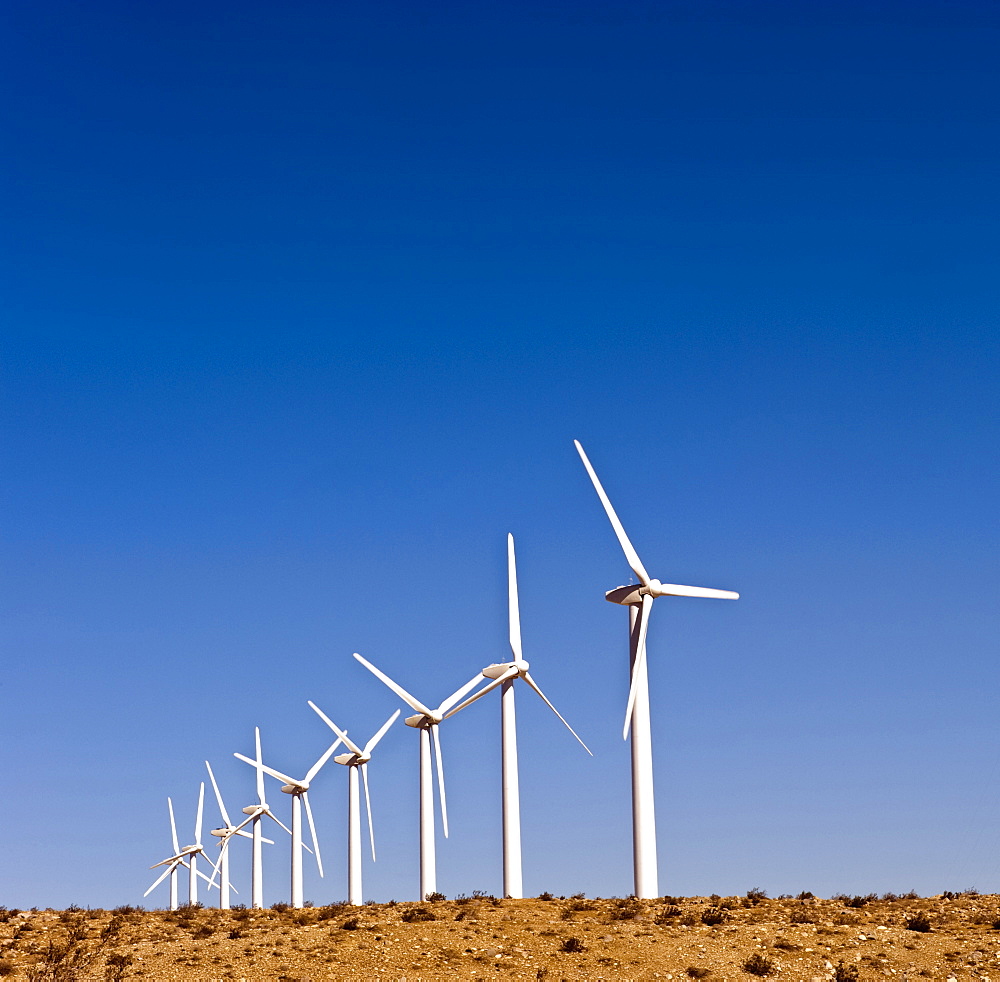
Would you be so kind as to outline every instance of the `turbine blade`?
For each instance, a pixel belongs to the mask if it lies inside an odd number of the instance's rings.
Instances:
[[[519,675],[517,667],[512,667],[496,679],[491,681],[473,695],[445,714],[443,718],[448,718],[454,715],[500,685],[508,679]]]
[[[209,884],[209,889],[213,885],[211,880],[205,874],[200,871],[202,870],[196,870],[196,874],[204,880]]]
[[[232,825],[211,767],[206,759],[206,765],[224,824],[228,827]]]
[[[143,897],[147,896],[164,880],[168,877],[173,870],[174,867],[170,867],[163,872],[148,889],[144,892]]]
[[[360,768],[364,786],[370,843],[371,847],[373,862],[376,859],[370,798],[367,768],[367,763],[361,763]]]
[[[636,551],[628,538],[622,525],[590,462],[579,441],[574,440],[574,444],[589,475],[615,532],[630,567],[643,584],[648,586],[650,579]]]
[[[279,819],[268,809],[267,811],[261,814],[267,815],[274,821],[284,830],[291,836],[292,834],[291,830]]]
[[[255,727],[255,750],[256,752],[255,765],[257,769],[256,780],[256,787],[259,801],[261,804],[265,803],[265,789],[262,766],[262,757],[260,735],[259,727]]]
[[[588,753],[593,756],[589,748],[558,711],[527,672],[523,676],[525,681],[544,701]]]
[[[183,855],[177,854],[166,859],[162,861],[152,865],[149,869],[154,869],[168,864],[175,863],[181,859]]]
[[[438,709],[438,713],[444,713],[449,709],[478,684],[482,681],[483,677],[481,671],[467,683],[442,702]]]
[[[173,808],[172,807],[172,801],[168,796],[168,808],[170,819],[172,843],[175,854],[180,852],[179,841],[177,836],[176,825]]]
[[[739,599],[738,592],[674,584],[661,584],[655,590],[656,596],[678,596],[717,599]]]
[[[307,791],[302,794],[302,799],[307,818],[315,853],[319,874],[321,878],[324,876],[319,845],[312,812],[309,802]]]
[[[633,667],[624,725],[623,730],[623,739],[627,739],[628,731],[631,721],[638,689],[638,682],[646,657],[646,637],[649,617],[653,601],[653,597],[646,593],[642,598],[636,657]]]
[[[519,609],[514,542],[512,534],[508,533],[508,590],[509,612],[509,643],[515,660],[522,660],[521,632],[520,628]]]
[[[298,784],[296,780],[283,773],[278,771],[255,760],[238,753],[234,753],[234,756],[252,766],[261,768],[260,770],[281,781],[286,784]]]
[[[437,773],[438,779],[442,824],[444,836],[448,838],[448,825],[444,779],[439,727],[435,724],[432,728],[434,740]]]
[[[307,773],[303,783],[308,785],[328,760],[338,746],[343,742],[341,737],[339,737],[314,764]]]
[[[387,720],[379,730],[368,742],[361,753],[362,756],[369,756],[376,746],[399,716],[401,710],[396,710],[394,714]]]
[[[204,782],[201,782],[198,803],[197,814],[195,826],[195,836],[194,843],[201,846],[201,836],[204,806],[204,795],[205,787]]]
[[[313,701],[308,701],[308,704],[320,717],[339,737],[352,753],[358,754],[362,754],[362,750],[352,741],[348,737],[346,730],[341,730]]]
[[[433,715],[432,711],[418,701],[401,687],[359,654],[354,652],[354,657],[381,680],[406,703],[412,708],[418,712],[429,716]]]
[[[213,865],[212,871],[212,875],[209,882],[209,889],[211,889],[219,872],[223,857],[223,855],[228,847],[231,835],[222,840],[219,857]]]

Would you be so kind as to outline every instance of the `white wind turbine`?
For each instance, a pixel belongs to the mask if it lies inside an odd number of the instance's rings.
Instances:
[[[181,865],[189,870],[189,888],[188,903],[192,905],[198,903],[197,877],[200,876],[208,882],[208,878],[197,869],[197,855],[207,855],[201,842],[201,833],[203,812],[204,786],[202,781],[200,788],[195,830],[195,843],[180,849],[171,800],[168,796],[168,809],[170,817],[172,841],[174,855],[150,867],[154,869],[160,866],[167,866],[166,870],[142,895],[147,897],[165,878],[170,877],[170,910],[177,910],[177,870]]]
[[[529,674],[529,664],[522,656],[519,610],[513,535],[508,534],[508,570],[509,642],[513,658],[512,662],[489,665],[481,674],[492,681],[446,714],[445,719],[466,707],[496,687],[501,686],[502,777],[503,855],[503,884],[504,896],[519,899],[523,897],[518,773],[514,682],[520,678],[538,694],[591,756],[591,751],[543,693]]]
[[[252,838],[251,833],[244,832],[242,826],[234,826],[226,809],[210,764],[206,761],[206,765],[224,824],[224,826],[211,830],[211,834],[219,839],[220,853],[219,860],[214,865],[213,874],[208,887],[213,885],[216,875],[220,875],[220,909],[230,909],[230,889],[238,893],[229,881],[229,861],[228,848],[233,836]],[[264,838],[263,842],[273,844],[272,840]]]
[[[626,738],[631,725],[632,744],[633,854],[636,898],[646,899],[658,897],[654,800],[646,651],[646,637],[649,617],[654,597],[675,596],[723,599],[739,599],[739,594],[731,591],[664,583],[649,577],[628,537],[579,441],[573,441],[610,521],[630,567],[640,581],[639,585],[622,586],[607,592],[606,600],[629,607],[629,624],[631,680],[623,733]]]
[[[249,817],[229,832],[228,837],[240,833],[246,825],[252,823],[251,903],[252,908],[263,908],[263,882],[262,843],[272,841],[264,839],[260,826],[261,818],[266,815],[291,835],[291,830],[274,815],[266,801],[259,728],[255,728],[255,741],[256,759],[250,762],[256,767],[256,787],[258,804],[244,807],[241,812]],[[224,853],[217,862],[213,875],[213,881],[224,858]]]
[[[304,907],[302,860],[302,809],[304,805],[309,826],[319,873],[323,878],[323,869],[313,816],[308,797],[308,792],[311,782],[342,741],[339,737],[312,766],[303,779],[298,780],[263,764],[260,758],[259,747],[256,761],[236,752],[234,756],[256,768],[259,775],[265,772],[283,783],[281,791],[292,796],[291,843],[291,904],[294,909]]]
[[[397,709],[362,749],[350,740],[346,730],[342,730],[311,701],[310,706],[342,740],[351,752],[335,756],[334,762],[348,767],[349,786],[348,845],[348,904],[359,905],[363,904],[362,876],[359,771],[364,786],[369,835],[373,862],[376,859],[367,768],[373,750],[401,713]]]
[[[433,710],[425,706],[359,654],[354,652],[354,657],[384,683],[418,714],[404,719],[405,724],[419,730],[420,736],[419,778],[420,788],[420,900],[436,892],[436,871],[433,796],[433,781],[431,759],[431,733],[434,741],[443,832],[448,837],[448,824],[440,739],[438,727],[446,712],[482,680],[482,675],[478,674]]]

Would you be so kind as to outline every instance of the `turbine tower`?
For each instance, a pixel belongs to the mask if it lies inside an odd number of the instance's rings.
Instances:
[[[515,557],[513,536],[508,533],[508,578],[509,642],[513,658],[512,662],[489,665],[481,674],[492,681],[446,714],[445,719],[466,707],[497,687],[501,687],[502,787],[503,869],[503,891],[505,897],[519,899],[523,898],[518,769],[514,681],[521,679],[538,694],[591,756],[591,751],[543,693],[529,674],[529,663],[523,659],[522,653]]]
[[[426,707],[358,653],[354,653],[354,657],[385,684],[407,704],[416,711],[416,715],[406,718],[403,722],[419,731],[420,837],[420,900],[436,892],[436,870],[431,741],[433,733],[443,833],[448,838],[448,824],[440,738],[438,728],[446,712],[460,700],[482,680],[482,675],[478,674],[434,709]]]
[[[613,528],[630,567],[640,581],[640,585],[622,586],[607,592],[606,600],[629,607],[630,685],[622,738],[627,738],[630,726],[632,739],[631,754],[632,774],[634,893],[637,898],[650,899],[658,896],[654,799],[646,650],[646,636],[652,604],[656,597],[677,596],[737,600],[740,594],[730,591],[663,583],[649,577],[579,441],[573,441]]]
[[[311,767],[303,779],[295,779],[263,764],[259,752],[256,761],[236,752],[234,756],[257,769],[259,774],[265,772],[283,783],[281,791],[292,796],[291,853],[291,873],[290,882],[292,907],[300,909],[304,906],[302,860],[302,809],[304,805],[311,834],[319,875],[323,877],[323,869],[313,816],[308,797],[308,792],[311,782],[342,741],[339,737]]]
[[[348,830],[348,904],[357,906],[363,904],[362,875],[359,770],[364,787],[370,844],[373,862],[376,858],[367,767],[373,750],[401,713],[397,709],[362,749],[349,739],[346,730],[342,730],[311,701],[310,706],[342,740],[350,752],[336,756],[334,762],[348,767],[349,787]]]

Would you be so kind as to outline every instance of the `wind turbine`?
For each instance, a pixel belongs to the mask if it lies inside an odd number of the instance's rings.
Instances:
[[[348,904],[353,905],[363,904],[362,880],[359,769],[364,786],[369,835],[373,862],[376,859],[367,768],[372,751],[399,716],[401,711],[397,709],[362,749],[349,739],[346,731],[341,729],[310,700],[309,705],[341,739],[350,752],[336,756],[334,762],[348,767],[349,784],[348,859]]]
[[[228,848],[233,836],[252,838],[251,834],[242,830],[242,826],[234,826],[226,809],[210,764],[206,761],[206,765],[224,824],[224,826],[211,830],[211,834],[219,839],[220,853],[219,861],[214,866],[209,888],[213,885],[216,874],[220,876],[220,909],[230,909],[230,889],[237,892],[230,882]],[[273,840],[261,839],[269,844],[273,844]]]
[[[436,892],[436,871],[433,796],[433,781],[431,759],[431,733],[434,741],[443,833],[448,837],[448,824],[440,739],[438,727],[446,712],[482,680],[482,675],[478,674],[433,710],[425,706],[359,654],[354,652],[354,657],[374,674],[407,704],[416,711],[416,715],[404,719],[406,725],[418,729],[420,734],[419,753],[420,813],[420,896],[422,900]]]
[[[255,908],[263,908],[263,884],[262,843],[267,840],[263,838],[260,826],[261,818],[266,815],[291,835],[292,831],[275,816],[266,801],[259,728],[255,728],[255,739],[256,759],[250,762],[256,767],[256,785],[258,804],[244,807],[241,812],[249,817],[230,832],[229,836],[237,834],[248,824],[252,823],[251,906]],[[221,854],[212,878],[225,858]]]
[[[489,665],[481,674],[492,681],[446,714],[445,719],[466,707],[497,687],[501,687],[502,778],[503,852],[503,882],[504,896],[516,899],[523,898],[518,773],[514,681],[521,679],[538,694],[591,756],[591,751],[543,693],[529,674],[529,663],[523,659],[522,653],[515,557],[513,536],[507,533],[508,555],[509,642],[513,658],[512,662]]]
[[[291,904],[293,908],[303,908],[302,841],[302,806],[304,805],[312,839],[319,875],[324,875],[314,821],[308,798],[308,791],[311,782],[342,741],[339,737],[312,766],[303,779],[297,780],[263,764],[260,758],[259,747],[256,761],[236,752],[234,756],[256,768],[262,784],[262,771],[283,782],[282,792],[292,796],[291,843]]]
[[[631,750],[633,817],[633,849],[635,896],[641,900],[658,897],[654,800],[647,669],[646,662],[646,636],[652,604],[656,597],[675,596],[738,600],[739,594],[731,591],[664,583],[649,576],[628,537],[579,441],[573,441],[609,519],[630,567],[640,581],[639,585],[621,586],[606,593],[607,601],[628,606],[631,680],[623,731],[625,739],[631,725],[632,745]]]
[[[188,904],[193,905],[198,902],[197,877],[200,876],[208,882],[208,877],[197,870],[197,856],[205,853],[201,840],[204,792],[204,783],[201,782],[195,828],[195,843],[180,849],[171,800],[168,796],[168,809],[170,817],[172,841],[174,855],[150,867],[154,869],[160,866],[167,866],[166,870],[147,890],[143,896],[148,896],[165,878],[170,877],[170,910],[177,910],[177,868],[183,866],[189,870],[189,889]]]

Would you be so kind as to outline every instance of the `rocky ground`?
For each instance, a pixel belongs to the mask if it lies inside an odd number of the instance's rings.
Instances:
[[[1000,897],[968,893],[930,897],[767,898],[752,890],[749,896],[596,900],[543,897],[516,901],[479,896],[421,903],[370,904],[357,909],[335,904],[324,908],[221,911],[196,907],[171,912],[138,910],[0,911],[0,976],[37,982],[95,979],[232,980],[354,980],[394,982],[462,978],[560,980],[705,980],[709,982],[749,982],[765,978],[829,982],[919,981],[918,976],[943,982],[1000,982]]]

